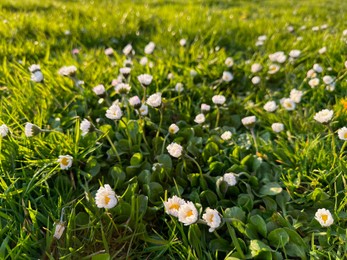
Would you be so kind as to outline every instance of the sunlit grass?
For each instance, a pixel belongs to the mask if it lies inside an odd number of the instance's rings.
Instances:
[[[338,1],[137,1],[43,1],[3,0],[0,12],[0,123],[8,126],[10,134],[0,139],[0,259],[145,259],[223,259],[228,257],[270,259],[296,258],[343,259],[347,251],[344,245],[346,240],[346,178],[345,141],[339,139],[337,130],[346,125],[346,75],[345,58],[347,36],[342,35],[347,26],[343,20],[347,5]],[[217,209],[223,219],[221,227],[212,232],[201,221],[185,227],[177,218],[165,213],[163,202],[174,195],[194,203],[201,217],[207,207]],[[146,89],[147,97],[157,92],[162,93],[162,107],[149,109],[148,115],[142,117],[126,102],[129,97],[138,95],[142,100],[144,91],[136,76],[147,73],[153,76],[153,81]],[[94,195],[102,184],[110,184],[120,199],[116,207],[109,209],[97,208]],[[115,93],[112,81],[117,78],[127,58],[133,60],[130,76],[125,80],[131,87],[130,94],[123,96]],[[287,111],[279,102],[295,88],[304,92],[294,111]],[[277,73],[269,75],[269,54],[282,50],[287,57]],[[318,208],[330,209],[335,223],[325,229],[314,218]],[[308,83],[307,72],[316,63],[323,67],[318,87],[312,89]],[[115,99],[120,99],[123,115],[122,120],[110,120],[104,115]],[[326,108],[335,111],[330,124],[322,124],[314,120],[314,114]],[[41,83],[32,81],[28,67],[39,63],[44,79]],[[47,131],[30,138],[25,135],[25,125],[28,121]],[[62,171],[57,161],[60,155],[70,155],[74,159],[71,168]],[[60,67],[75,65],[78,71],[72,79],[58,74]],[[193,122],[203,103],[211,105],[211,111],[205,114],[205,122]],[[169,156],[167,146],[174,142],[183,146],[183,156]],[[219,179],[227,172],[236,173],[237,185],[230,187]],[[88,119],[95,127],[94,131],[83,136],[80,127],[83,119]],[[325,74],[336,79],[335,90],[330,92],[322,81]],[[241,122],[242,117],[257,116],[254,128],[247,129]],[[274,113],[266,112],[263,107],[270,100],[276,101],[278,108]],[[92,91],[99,83],[105,86],[107,95],[99,97]],[[62,221],[65,228],[60,239],[54,238],[55,226]],[[211,100],[217,94],[226,96],[225,104],[217,107]],[[284,131],[276,134],[270,126],[275,122],[283,123]],[[290,63],[288,53],[295,49],[302,51],[298,58]],[[156,45],[153,54],[146,54],[143,49],[152,40]],[[130,42],[135,52],[127,57],[121,51]],[[232,72],[234,79],[228,83],[222,80],[223,71]],[[255,73],[250,72],[253,63],[260,63],[264,69]],[[168,129],[173,122],[180,128],[177,134],[169,134]],[[255,46],[260,35],[268,36],[262,46]],[[233,57],[234,65],[230,68],[224,63],[227,57]],[[229,140],[222,140],[221,135],[226,131],[233,133]],[[114,53],[107,57],[104,49],[113,47]],[[252,84],[251,78],[260,76],[260,84]],[[177,83],[182,83],[183,91],[178,93],[175,89]],[[142,56],[149,58],[146,65],[140,65]],[[326,53],[318,54],[321,47],[327,47]],[[183,47],[179,43],[181,39],[187,40]]]

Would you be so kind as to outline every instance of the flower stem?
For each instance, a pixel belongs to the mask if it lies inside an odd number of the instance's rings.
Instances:
[[[217,128],[219,123],[220,117],[220,111],[219,106],[217,106],[217,110],[216,119],[215,128]]]
[[[144,105],[146,98],[146,90],[147,88],[142,85],[143,89],[143,95],[142,102]]]
[[[120,121],[125,125],[126,129],[126,134],[128,138],[129,150],[131,150],[132,144],[132,142],[129,129],[128,127],[128,123],[126,122],[121,118]]]
[[[336,148],[335,142],[335,138],[334,134],[333,129],[332,129],[330,124],[328,124],[329,133],[331,136],[331,148],[333,152],[333,156],[334,158],[333,163],[331,169],[333,169],[335,165],[337,157]]]
[[[114,145],[108,134],[105,135],[111,146],[113,151],[114,151],[118,160],[121,165],[122,165],[122,162],[120,157],[115,146]]]
[[[340,151],[339,155],[340,154],[339,158],[341,159],[343,155],[343,152],[347,144],[347,141],[345,141],[342,146],[340,150]]]
[[[163,114],[162,107],[160,107],[159,110],[160,116],[160,120],[158,128],[156,135],[156,140],[159,136],[160,131],[162,124],[163,118]]]
[[[168,138],[170,134],[169,132],[165,137],[163,143],[161,153],[162,155],[164,153],[165,145]]]
[[[148,148],[150,147],[147,141],[145,133],[145,127],[144,129],[145,123],[145,121],[142,117],[140,113],[140,111],[138,111],[139,113],[139,118],[140,122],[139,122],[141,127],[142,133],[142,137],[144,141]]]
[[[256,154],[258,154],[258,147],[255,134],[253,126],[251,129],[250,127],[250,130],[254,143],[256,151]]]

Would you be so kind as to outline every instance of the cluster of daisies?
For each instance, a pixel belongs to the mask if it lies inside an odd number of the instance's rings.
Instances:
[[[126,58],[117,78],[113,80],[111,84],[115,92],[123,99],[114,101],[106,110],[105,117],[112,120],[121,120],[124,115],[124,106],[130,105],[140,117],[148,115],[148,108],[160,109],[162,105],[162,93],[158,92],[147,96],[147,89],[152,84],[153,76],[149,74],[142,74],[137,76],[138,82],[143,91],[143,96],[126,96],[131,92],[130,77],[133,63],[131,58],[135,55],[135,51],[130,43],[124,47],[122,51]],[[210,227],[209,231],[212,232],[223,224],[223,219],[217,209],[206,208],[200,220],[198,210],[192,202],[173,196],[163,203],[166,213],[177,218],[185,225],[196,223],[205,223]],[[268,76],[276,74],[287,61],[292,63],[302,55],[300,50],[295,49],[286,54],[282,51],[278,51],[269,55],[267,71]],[[336,79],[332,76],[323,74],[323,68],[318,64],[314,64],[312,68],[308,71],[305,79],[311,88],[316,88],[323,82],[327,90],[331,91],[335,90]],[[293,111],[300,102],[304,92],[296,89],[292,89],[289,96],[277,101],[273,100],[267,101],[263,107],[266,112],[275,112],[281,106],[288,111]],[[117,205],[118,199],[116,193],[106,184],[98,189],[95,198],[95,202],[98,208],[110,209]],[[85,83],[77,78],[77,69],[74,65],[60,68],[58,74],[71,79],[79,89],[84,90],[81,86]],[[226,57],[224,64],[228,69],[223,72],[218,82],[228,83],[234,80],[234,74],[230,71],[234,65],[233,57]],[[315,216],[321,225],[327,227],[333,223],[333,218],[329,210],[319,209]],[[251,82],[255,85],[260,84],[262,80],[260,75],[264,69],[264,65],[254,62],[251,66]],[[155,42],[149,42],[144,49],[145,56],[141,57],[139,63],[143,66],[148,65],[151,69],[154,65],[148,58],[154,51],[156,47]],[[44,83],[44,77],[40,65],[34,64],[29,67],[31,75],[31,80],[38,83]],[[333,117],[333,110],[324,109],[315,114],[314,119],[318,122],[325,124],[329,123]],[[169,154],[175,158],[181,158],[184,154],[184,149],[182,145],[172,142],[166,148]],[[211,105],[203,103],[200,108],[201,112],[195,116],[194,122],[203,125],[206,120],[206,116],[211,110]],[[24,131],[28,138],[50,130],[42,129],[37,125],[27,122]],[[212,102],[217,111],[216,128],[218,125],[220,107],[226,104],[226,97],[220,94],[212,96]],[[80,125],[82,136],[95,131],[99,131],[89,119],[83,119]],[[108,95],[107,90],[103,84],[99,84],[92,89],[95,95],[99,97],[99,104],[102,104]],[[73,157],[69,155],[60,155],[57,161],[63,170],[69,169],[73,163]],[[241,119],[243,125],[252,132],[257,120],[255,116],[248,116]],[[236,173],[227,173],[216,182],[224,181],[230,186],[236,185]],[[284,123],[276,122],[271,125],[274,132],[278,133],[284,130]],[[347,127],[338,130],[338,135],[341,140],[347,140]],[[4,123],[0,128],[0,134],[3,138],[11,131]],[[263,46],[267,40],[267,35],[258,36],[256,46]],[[171,124],[168,130],[168,134],[175,134],[180,130],[176,124]],[[232,134],[229,130],[221,134],[221,138],[226,141],[231,139]],[[184,90],[184,84],[178,81],[175,86],[175,91],[179,93]],[[106,48],[105,53],[112,61],[114,53],[113,48]],[[182,39],[178,42],[183,48],[187,45],[187,39]],[[173,79],[173,72],[166,75],[169,80]],[[322,54],[327,51],[324,46],[318,52]],[[194,69],[190,71],[191,76],[198,75]],[[74,48],[73,55],[79,55],[79,50]]]

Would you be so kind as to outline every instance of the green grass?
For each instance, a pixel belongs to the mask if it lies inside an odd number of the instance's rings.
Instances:
[[[343,259],[347,256],[346,239],[346,144],[338,138],[337,130],[346,125],[346,68],[344,64],[347,45],[342,33],[347,27],[345,20],[347,3],[332,0],[318,1],[182,1],[126,1],[2,0],[0,6],[0,123],[9,126],[10,133],[0,141],[0,259],[231,259],[235,258],[282,259]],[[201,222],[186,226],[165,212],[163,202],[175,194],[195,204],[201,217],[207,207],[217,209],[223,219],[223,225],[211,234]],[[148,96],[156,92],[162,92],[163,104],[161,110],[150,108],[148,116],[140,118],[125,100],[134,95],[143,96],[143,89],[136,78],[143,73],[152,74],[153,82],[147,89]],[[130,95],[123,97],[117,94],[110,82],[117,78],[126,58],[122,50],[130,42],[135,50],[129,83],[131,87]],[[329,74],[337,79],[335,91],[327,91],[322,81],[318,87],[312,88],[307,84],[306,73],[317,62],[324,68],[319,78]],[[110,184],[119,197],[118,206],[108,210],[97,208],[94,195],[102,184]],[[301,50],[301,56],[292,63],[287,60],[276,75],[268,75],[269,54],[283,50],[287,56],[292,49]],[[279,105],[280,99],[288,96],[293,87],[302,91],[304,95],[294,111],[287,111]],[[115,122],[105,117],[106,110],[116,98],[123,102],[123,120]],[[321,227],[314,217],[319,208],[330,209],[335,223],[329,227]],[[77,66],[76,78],[85,82],[80,89],[71,79],[58,74],[59,68],[71,65]],[[313,120],[315,113],[325,108],[332,109],[335,115],[328,127]],[[23,133],[26,121],[52,131],[29,138]],[[169,156],[165,147],[172,142],[179,143],[190,157],[184,156],[178,159]],[[33,64],[40,64],[44,78],[44,83],[32,82],[28,68]],[[212,106],[203,126],[193,122],[203,102]],[[242,125],[241,119],[254,114],[258,119],[254,129],[257,148],[249,130]],[[230,187],[216,181],[227,172],[237,173],[237,185]],[[80,124],[85,117],[101,131],[82,136]],[[260,85],[252,85],[252,63],[260,63],[263,67]],[[57,161],[59,154],[73,156],[73,166],[68,170],[61,170]],[[103,83],[108,93],[102,103],[91,89]],[[224,94],[227,103],[218,109],[212,104],[212,95]],[[62,219],[66,228],[60,239],[53,238],[55,226]],[[275,100],[279,107],[273,114],[262,109],[268,100]],[[224,70],[232,72],[235,78],[229,83],[220,81]],[[277,134],[270,128],[273,122],[283,122],[285,130]],[[146,55],[143,48],[152,40],[156,45],[154,53]],[[168,128],[174,122],[181,128],[177,134],[167,136]],[[224,141],[219,137],[226,129],[233,133],[231,142]],[[254,45],[260,35],[268,35],[263,47]],[[224,63],[226,57],[233,57],[234,65],[229,69]],[[147,56],[153,67],[139,63],[142,56]],[[174,89],[177,82],[183,83],[184,91],[178,94]],[[115,50],[111,58],[105,55],[104,50],[110,46]],[[185,47],[180,46],[179,41],[182,37],[188,41]],[[324,25],[328,28],[313,31],[311,27]],[[325,54],[317,54],[324,45],[328,48]],[[80,54],[72,55],[73,48],[79,48]],[[166,77],[170,72],[175,76],[171,81]],[[195,70],[198,74],[192,78],[190,70]],[[294,26],[294,32],[288,31],[288,26]],[[218,110],[221,115],[216,127]]]

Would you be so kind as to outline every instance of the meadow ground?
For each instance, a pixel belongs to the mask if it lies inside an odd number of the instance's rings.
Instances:
[[[0,5],[0,203],[0,259],[275,259],[345,259],[347,255],[346,230],[346,214],[347,66],[347,2],[335,0],[309,1],[203,1],[193,0],[189,1],[33,0],[1,0]]]

